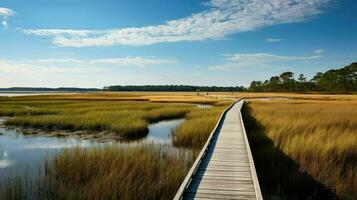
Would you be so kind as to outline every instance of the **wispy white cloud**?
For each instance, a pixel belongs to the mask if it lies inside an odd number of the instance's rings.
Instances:
[[[16,60],[0,59],[0,87],[9,86],[30,86],[47,85],[51,83],[54,85],[63,86],[93,86],[101,85],[109,81],[117,80],[118,76],[122,78],[127,71],[144,70],[146,66],[148,71],[149,70],[162,65],[171,65],[179,62],[173,59],[163,59],[152,57],[119,57],[115,58],[91,59],[64,58],[64,59],[53,58],[24,60]],[[93,81],[94,77],[99,82]]]
[[[11,74],[19,76],[23,76],[23,77],[31,75],[47,75],[51,73],[74,73],[83,72],[96,71],[100,71],[103,69],[102,68],[94,66],[90,66],[70,65],[54,65],[54,63],[48,64],[40,64],[40,62],[32,61],[18,61],[6,60],[2,59],[4,60],[0,60],[0,70],[1,74]]]
[[[283,40],[284,39],[278,38],[268,38],[264,41],[269,42],[271,43],[272,42],[279,42]]]
[[[71,64],[71,66],[75,65],[88,66],[98,66],[106,64],[106,65],[117,66],[128,66],[141,67],[153,65],[170,64],[178,63],[178,61],[173,59],[161,59],[153,57],[122,57],[120,58],[114,58],[92,59],[75,59],[71,58],[59,59],[42,59],[28,60],[25,62],[30,63],[45,63],[56,64],[60,63],[65,64]]]
[[[75,47],[98,46],[123,45],[139,46],[148,45],[165,42],[192,41],[197,41],[209,39],[221,39],[231,34],[253,30],[271,25],[296,22],[303,21],[314,15],[321,13],[321,7],[330,0],[272,0],[268,1],[256,0],[211,0],[204,4],[209,7],[204,11],[192,15],[188,17],[169,21],[161,25],[141,27],[135,27],[101,30],[82,30],[60,29],[32,29],[24,30],[25,33],[40,36],[45,36],[53,38],[54,44],[61,46]]]
[[[0,7],[0,15],[3,16],[11,16],[15,15],[15,12],[12,10],[8,8]]]
[[[79,30],[61,29],[39,29],[35,30],[28,29],[24,30],[23,31],[28,34],[33,34],[39,36],[47,36],[66,37],[83,37],[91,35],[96,34],[104,33],[105,31],[84,30]]]
[[[210,70],[233,70],[245,68],[250,67],[264,67],[270,64],[278,62],[293,61],[307,61],[320,58],[323,57],[318,55],[310,56],[285,56],[266,53],[256,53],[248,54],[236,53],[238,54],[226,55],[223,59],[223,63],[221,64],[210,66],[207,68]]]
[[[15,11],[12,10],[8,8],[0,7],[0,15],[2,18],[1,24],[2,24],[4,28],[7,28],[8,26],[7,20],[9,16],[13,16],[15,15]]]
[[[313,51],[315,52],[313,53],[318,54],[322,54],[326,51],[323,49],[317,49]]]
[[[129,57],[125,58],[120,58],[102,59],[98,59],[90,60],[91,63],[98,63],[120,65],[124,65],[129,66],[131,65],[143,67],[147,65],[154,65],[169,64],[173,64],[179,62],[175,60],[173,60],[155,59],[151,58],[133,57]]]
[[[92,59],[83,59],[67,58],[61,59],[55,58],[24,60],[15,60],[0,59],[0,72],[7,73],[13,73],[24,76],[28,74],[64,73],[68,73],[73,72],[73,73],[102,71],[109,67],[141,67],[158,65],[167,64],[173,64],[179,62],[172,59],[161,59],[152,57],[148,58],[142,57],[122,57],[120,58],[114,58]]]

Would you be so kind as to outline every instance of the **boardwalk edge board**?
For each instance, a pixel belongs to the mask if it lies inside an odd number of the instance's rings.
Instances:
[[[258,200],[262,200],[263,199],[262,195],[258,178],[256,171],[253,157],[251,151],[248,139],[245,128],[241,111],[239,112],[241,124],[242,125],[243,133],[247,150],[249,161],[251,169],[253,179],[256,195]],[[244,105],[244,99],[242,99],[243,103]]]

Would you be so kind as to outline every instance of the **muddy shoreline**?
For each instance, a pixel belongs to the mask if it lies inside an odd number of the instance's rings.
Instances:
[[[116,141],[129,143],[134,142],[139,142],[145,139],[149,134],[149,127],[153,125],[157,124],[161,122],[169,121],[171,120],[163,120],[153,123],[149,124],[148,128],[146,129],[145,133],[137,134],[141,136],[131,138],[127,138],[120,135],[112,131],[108,130],[103,131],[85,130],[79,130],[75,131],[69,130],[49,130],[38,128],[23,127],[14,125],[5,125],[5,120],[11,117],[0,117],[0,127],[5,129],[15,131],[26,137],[50,137],[67,138],[71,138],[81,140],[94,140],[100,142],[114,142]],[[184,118],[174,119],[177,120],[184,120]],[[0,135],[4,134],[0,132]]]
[[[39,128],[31,128],[23,127],[12,125],[6,125],[4,124],[7,118],[8,117],[3,117],[1,118],[0,119],[0,128],[3,128],[9,130],[13,130],[17,132],[22,133],[22,135],[30,137],[30,136],[37,137],[70,137],[74,139],[85,140],[94,140],[102,142],[119,141],[138,141],[147,136],[148,132],[141,137],[139,137],[135,139],[131,139],[125,138],[119,135],[112,131],[102,131],[80,130],[76,131],[66,130],[46,130]],[[1,136],[4,133],[0,133]]]

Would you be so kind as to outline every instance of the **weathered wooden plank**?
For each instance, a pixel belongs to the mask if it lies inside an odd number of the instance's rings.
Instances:
[[[216,190],[223,191],[254,191],[254,187],[252,185],[246,184],[237,184],[233,186],[235,187],[226,187],[228,186],[226,185],[231,183],[219,182],[215,184],[213,190],[211,186],[212,185],[196,185],[198,186],[192,185],[188,190],[188,191],[193,190],[191,191],[204,190],[209,190],[218,191]]]
[[[207,167],[208,168],[222,168],[226,169],[224,168],[231,169],[240,169],[242,167],[248,167],[248,168],[250,167],[246,165],[248,164],[244,163],[240,164],[241,165],[234,163],[209,163]]]
[[[205,172],[209,172],[216,173],[220,172],[233,173],[250,172],[251,172],[251,169],[248,167],[243,167],[227,168],[222,168],[212,167],[208,167],[204,169],[200,169],[196,172],[201,172],[199,171]]]
[[[238,153],[242,154],[246,156],[247,155],[247,151],[244,149],[240,148],[228,147],[226,145],[226,148],[219,148],[212,150],[211,150],[206,153],[221,153],[219,152],[228,153],[226,152],[234,153]]]
[[[236,157],[244,159],[244,158],[248,158],[248,156],[242,153],[234,154],[233,153],[235,152],[232,152],[232,154],[227,154],[229,153],[224,154],[216,153],[210,153],[212,154],[207,156],[208,157],[210,156],[213,160],[214,158],[223,159],[228,159],[234,157],[232,158],[236,159]],[[237,159],[236,161],[238,161]]]
[[[245,160],[248,161],[248,157],[245,155],[240,154],[236,155],[232,155],[220,154],[222,155],[218,154],[213,154],[211,157],[211,159],[227,160],[229,159],[236,160],[237,162],[241,160]]]
[[[193,184],[188,188],[192,188],[205,187],[213,188],[211,187],[216,188],[219,186],[224,186],[227,188],[234,188],[242,186],[252,186],[252,180],[237,181],[227,180],[218,180],[210,179],[212,180],[207,179],[207,181],[203,182],[199,182],[195,181],[191,183]],[[235,185],[232,185],[233,184]]]
[[[232,159],[233,158],[229,158],[223,157],[225,158],[221,157],[214,157],[210,159],[204,159],[207,160],[216,161],[221,162],[219,161],[223,162],[227,161],[234,162],[239,163],[237,162],[242,162],[246,160],[248,160],[248,158],[246,157],[241,158],[241,160],[238,160],[234,158]]]
[[[232,195],[226,194],[215,194],[197,193],[188,192],[184,194],[186,195],[184,196],[193,197],[203,198],[218,199],[256,199],[256,196],[254,192],[242,192],[239,194]]]
[[[223,186],[227,188],[233,188],[241,186],[248,186],[246,185],[252,186],[253,181],[248,179],[246,180],[241,179],[239,180],[228,180],[216,178],[217,179],[209,179],[209,177],[206,178],[202,180],[204,181],[199,182],[197,181],[192,182],[192,186],[191,184],[189,188],[194,187],[194,188],[203,187],[217,188],[219,186]]]
[[[210,180],[208,179],[215,180],[230,180],[235,181],[233,180],[239,181],[252,180],[252,177],[248,174],[250,173],[245,173],[240,175],[236,174],[236,176],[229,176],[229,174],[219,173],[202,173],[198,172],[194,177],[195,178],[197,178],[201,180],[201,182],[202,184],[205,179]]]
[[[208,169],[208,167],[228,168],[234,168],[238,167],[236,168],[243,167],[249,167],[249,165],[245,162],[240,162],[242,163],[238,162],[206,162],[201,164],[206,164]]]
[[[254,195],[254,187],[252,187],[248,189],[250,190],[243,189],[231,190],[227,190],[223,188],[219,189],[221,190],[216,190],[208,189],[198,188],[194,190],[191,188],[188,190],[186,191],[190,193],[203,194],[211,194],[228,195],[239,195],[243,193],[250,194]]]
[[[218,153],[222,152],[227,153],[227,152],[234,153],[239,153],[245,155],[246,155],[246,150],[241,148],[227,147],[225,148],[217,148],[213,150],[208,151],[208,153],[212,152],[213,153]]]

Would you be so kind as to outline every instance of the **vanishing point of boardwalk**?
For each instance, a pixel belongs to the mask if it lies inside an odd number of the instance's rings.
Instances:
[[[244,100],[240,100],[228,108],[222,115],[216,127],[211,134],[208,140],[185,179],[175,197],[175,200],[184,199],[262,199],[261,193],[249,145],[243,123],[241,114],[241,110]]]

